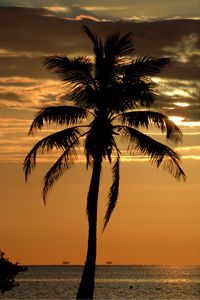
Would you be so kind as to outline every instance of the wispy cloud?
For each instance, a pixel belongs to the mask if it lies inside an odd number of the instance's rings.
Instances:
[[[64,13],[62,12],[66,13],[71,12],[71,9],[69,7],[63,6],[44,6],[44,8],[55,13],[60,13],[60,12]]]
[[[66,18],[69,19],[80,21],[85,19],[88,20],[99,22],[101,20],[97,18],[86,14],[82,14],[78,15],[73,18]]]
[[[6,57],[10,58],[25,57],[29,58],[40,57],[45,56],[50,54],[49,52],[47,53],[36,51],[33,52],[31,49],[26,51],[22,51],[10,50],[2,48],[0,48],[0,57],[4,58]]]
[[[59,97],[63,91],[62,87],[60,82],[52,79],[52,80],[46,79],[34,80],[30,78],[18,77],[11,77],[9,78],[0,78],[0,106],[8,107],[13,108],[31,110],[49,105],[55,105],[59,103]]]
[[[157,87],[160,94],[157,101],[157,107],[162,108],[165,113],[170,116],[175,116],[182,117],[185,121],[190,122],[198,122],[200,113],[199,93],[200,85],[199,81],[195,80],[191,81],[192,80],[184,80],[165,78],[154,78],[153,80],[157,83]],[[187,122],[183,123],[180,125],[186,125]]]
[[[191,33],[187,35],[182,37],[180,41],[179,41],[173,46],[169,46],[164,48],[165,51],[169,52],[170,56],[174,57],[174,59],[182,63],[186,63],[191,62],[191,61],[194,56],[199,57],[199,59],[197,59],[198,66],[200,66],[200,51],[198,47],[199,37],[197,33]]]

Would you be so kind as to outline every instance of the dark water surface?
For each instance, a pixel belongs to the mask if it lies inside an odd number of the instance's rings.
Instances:
[[[159,299],[168,299],[172,300],[179,299],[200,299],[200,266],[169,267],[155,266],[128,266],[108,265],[106,266],[97,266],[96,273],[96,278],[95,299],[139,299],[143,300],[150,299],[154,300]],[[4,294],[0,294],[0,299],[71,299],[75,299],[76,293],[82,273],[82,266],[68,266],[30,266],[26,272],[23,272],[17,277],[17,281],[20,285],[11,291]]]

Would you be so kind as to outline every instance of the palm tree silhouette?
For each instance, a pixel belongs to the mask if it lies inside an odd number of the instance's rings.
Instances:
[[[66,99],[71,105],[42,108],[37,114],[30,128],[29,134],[34,133],[37,129],[41,129],[45,123],[50,124],[54,123],[67,126],[64,130],[54,133],[40,140],[30,151],[24,161],[24,168],[26,180],[36,165],[37,154],[56,149],[62,150],[62,154],[46,174],[44,178],[43,198],[45,203],[49,190],[65,171],[71,168],[77,155],[77,148],[83,144],[86,160],[86,166],[92,168],[92,173],[87,200],[87,213],[89,226],[87,255],[82,277],[76,299],[92,299],[94,290],[96,250],[97,207],[102,161],[107,159],[112,166],[113,180],[108,196],[108,204],[105,216],[103,230],[104,230],[116,205],[119,189],[119,172],[121,152],[118,147],[118,142],[120,138],[127,148],[128,152],[132,155],[138,154],[148,156],[151,162],[158,167],[162,164],[165,170],[178,179],[185,179],[185,175],[180,165],[180,155],[171,148],[155,140],[138,130],[140,128],[148,128],[154,126],[165,132],[168,139],[176,143],[181,141],[182,134],[179,128],[166,116],[161,113],[149,110],[156,98],[155,87],[150,77],[158,74],[169,61],[169,58],[161,58],[145,57],[133,59],[132,55],[134,49],[130,32],[124,35],[116,33],[110,35],[103,41],[87,27],[83,25],[83,29],[93,44],[94,50],[94,60],[87,57],[70,58],[65,56],[52,56],[44,59],[44,65],[48,70],[52,71],[64,82],[66,89]],[[87,118],[89,123],[84,125]]]

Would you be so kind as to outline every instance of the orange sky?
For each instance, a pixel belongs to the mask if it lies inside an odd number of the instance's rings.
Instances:
[[[98,256],[97,263],[101,264],[109,260],[119,264],[200,264],[200,245],[199,192],[199,160],[184,160],[184,168],[188,176],[188,183],[176,183],[174,179],[160,170],[155,169],[146,162],[136,162],[122,163],[121,170],[121,182],[120,195],[117,206],[107,228],[103,234],[101,233],[103,216],[106,205],[106,194],[110,180],[110,173],[108,164],[104,164],[100,197],[98,239]],[[25,186],[20,163],[1,163],[1,206],[0,215],[1,223],[0,232],[2,249],[7,253],[12,260],[27,264],[59,264],[64,260],[68,260],[73,264],[80,264],[84,262],[86,250],[87,230],[87,224],[85,212],[85,204],[90,172],[86,171],[83,163],[79,163],[65,175],[49,194],[47,206],[43,205],[41,197],[41,173],[47,169],[47,163],[41,163],[29,183]]]
[[[1,2],[10,8],[0,7],[0,123],[0,248],[11,260],[26,264],[59,264],[66,260],[73,264],[81,264],[85,261],[87,238],[87,220],[85,210],[86,200],[90,177],[90,170],[86,171],[82,156],[78,157],[80,161],[67,173],[60,180],[49,194],[46,208],[42,201],[42,178],[55,157],[55,153],[39,160],[38,168],[32,175],[29,182],[25,184],[22,169],[23,161],[28,151],[40,137],[51,132],[53,128],[45,128],[43,133],[28,137],[27,133],[34,115],[39,107],[64,104],[63,89],[56,77],[46,71],[41,62],[44,56],[57,54],[76,55],[91,55],[92,48],[81,28],[83,23],[102,36],[114,31],[126,32],[132,30],[135,46],[135,56],[171,57],[173,61],[154,82],[158,83],[159,96],[155,110],[169,115],[182,129],[184,136],[183,144],[177,146],[176,150],[182,155],[182,166],[187,176],[187,183],[178,183],[161,169],[158,170],[147,162],[126,156],[122,149],[123,157],[120,180],[120,193],[117,205],[105,232],[101,233],[106,204],[106,197],[111,181],[110,166],[104,162],[99,203],[98,250],[97,264],[102,264],[109,260],[117,264],[200,264],[200,143],[199,64],[199,21],[197,17],[197,1],[172,1],[169,7],[169,1],[159,1],[159,5],[154,5],[145,0],[134,9],[131,1],[123,0],[124,10],[121,9],[121,2],[116,1],[112,8],[103,0],[95,5],[88,1],[77,1],[76,8],[69,0],[69,7],[65,7],[62,0],[58,0],[55,7],[50,0],[44,8],[40,1],[26,1],[30,7],[15,8],[5,0]],[[161,141],[161,135],[153,129],[151,136]],[[13,5],[18,2],[14,0]]]

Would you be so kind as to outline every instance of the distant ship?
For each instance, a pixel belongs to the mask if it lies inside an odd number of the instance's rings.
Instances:
[[[106,264],[108,265],[112,265],[112,261],[107,261]]]
[[[69,265],[69,262],[67,261],[63,261],[62,264],[65,265]]]

